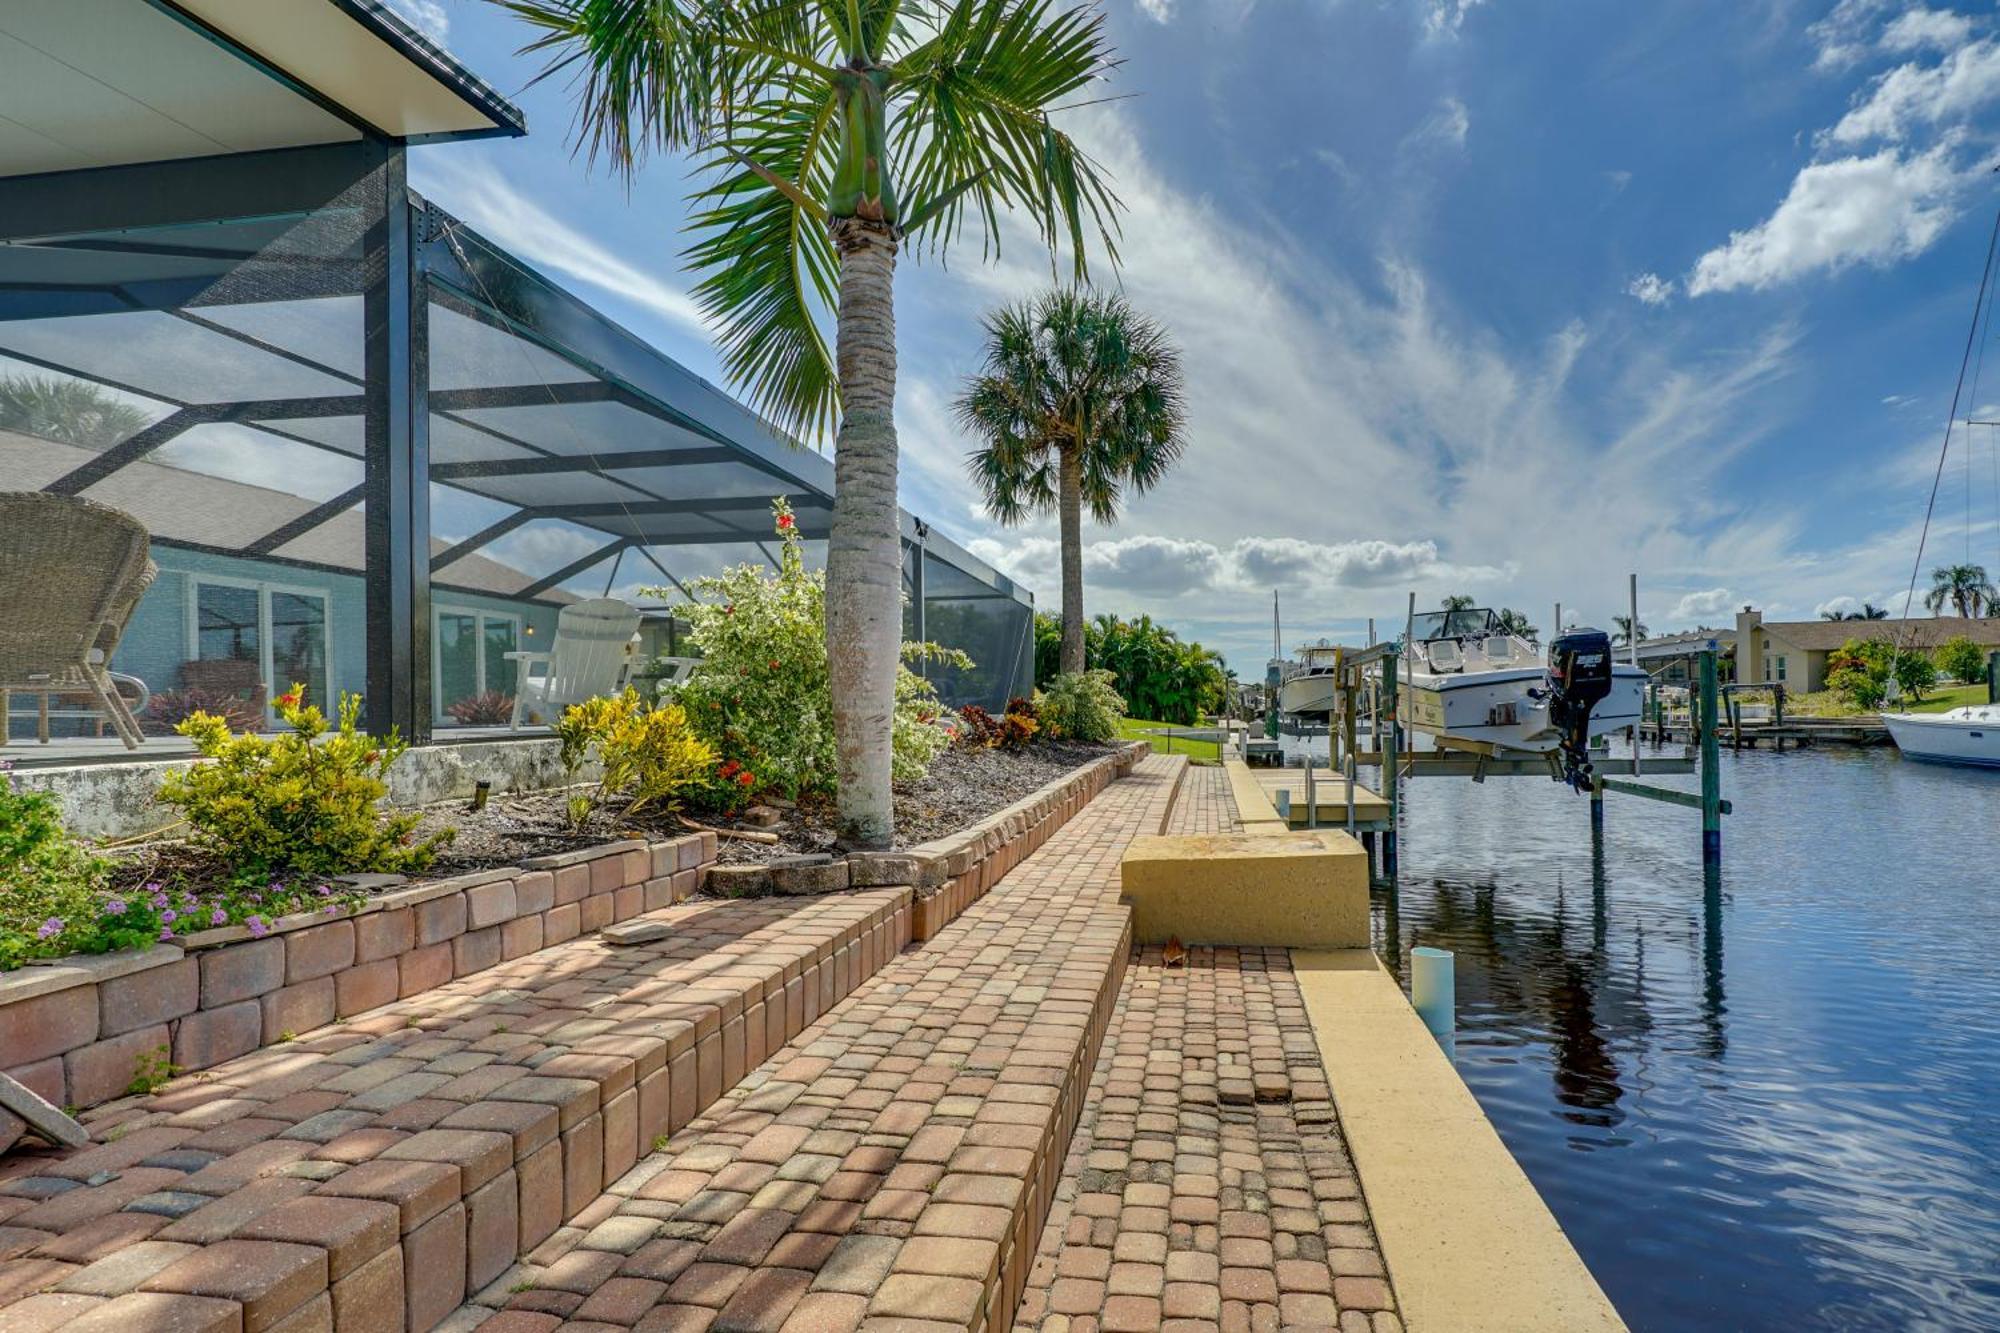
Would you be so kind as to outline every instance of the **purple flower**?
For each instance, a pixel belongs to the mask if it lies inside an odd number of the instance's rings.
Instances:
[[[157,909],[167,909],[170,900],[164,892],[156,892],[151,895],[150,901],[153,907]]]
[[[210,917],[210,925],[218,927],[226,925],[228,920],[227,912],[223,907],[218,905],[213,910]]]
[[[113,897],[107,900],[104,906],[105,915],[116,916],[124,915],[128,906],[122,898]]]
[[[338,911],[338,904],[328,903],[323,909],[325,914],[331,915]]]
[[[65,925],[64,920],[54,917],[50,917],[37,929],[37,938],[44,940],[49,939],[62,932]]]
[[[159,934],[159,940],[164,941],[170,940],[173,935],[170,927],[163,925]]]
[[[330,885],[322,884],[316,890],[317,895],[321,897],[329,897],[333,895],[333,890]]]
[[[174,923],[178,919],[178,915],[173,909],[166,909],[161,914],[162,925]]]
[[[253,938],[261,938],[269,932],[269,926],[260,915],[252,915],[246,919],[245,924]]]

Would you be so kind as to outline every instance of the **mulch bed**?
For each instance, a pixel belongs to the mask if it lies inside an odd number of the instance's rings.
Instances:
[[[643,812],[631,819],[599,811],[578,832],[570,829],[564,791],[542,791],[492,797],[480,812],[463,799],[427,807],[415,835],[419,840],[447,827],[456,831],[425,876],[435,878],[517,864],[527,858],[590,847],[633,834],[673,837],[690,831],[690,824],[674,814]],[[924,779],[895,787],[896,848],[907,849],[964,829],[1110,750],[1110,746],[1051,741],[1020,750],[948,750],[939,756]],[[758,832],[776,835],[778,841],[723,836],[718,857],[725,864],[763,863],[780,856],[834,850],[836,812],[831,802],[814,801],[781,811],[781,822]],[[126,888],[161,878],[192,888],[219,882],[218,869],[184,843],[164,840],[134,848],[120,857],[115,882]],[[693,816],[699,826],[727,830],[745,826],[721,817]]]

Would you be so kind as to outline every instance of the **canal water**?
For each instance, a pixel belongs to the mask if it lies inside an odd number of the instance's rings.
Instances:
[[[1377,948],[1400,975],[1410,947],[1431,944],[1457,954],[1457,1067],[1624,1316],[1635,1329],[2000,1329],[2000,818],[2000,775],[1908,763],[1889,750],[1724,754],[1725,864],[1718,881],[1704,880],[1696,811],[1611,796],[1601,843],[1591,836],[1586,800],[1542,779],[1407,779],[1401,893],[1375,894]],[[1692,789],[1692,776],[1654,780]]]

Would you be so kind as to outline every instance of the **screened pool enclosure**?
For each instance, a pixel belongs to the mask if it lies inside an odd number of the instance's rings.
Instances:
[[[788,497],[813,561],[824,557],[833,468],[658,351],[407,187],[406,144],[522,131],[512,107],[385,12],[358,0],[273,0],[297,21],[270,32],[262,6],[85,0],[0,14],[0,36],[51,55],[29,87],[0,88],[0,488],[94,499],[143,523],[157,568],[107,663],[155,735],[191,706],[221,701],[244,724],[269,724],[271,699],[297,681],[318,699],[360,692],[369,725],[419,740],[489,724],[517,686],[514,653],[548,644],[565,604],[612,595],[642,608],[645,653],[691,653],[673,610],[697,575],[772,558],[770,503]],[[1032,598],[914,517],[903,517],[907,632],[965,650],[973,670],[933,673],[948,701],[998,705],[1032,685]],[[86,701],[13,693],[6,756],[48,758],[103,729]],[[153,107],[183,97],[158,133],[97,115],[108,88]],[[330,35],[304,20],[352,29],[355,70],[325,70]],[[1,624],[41,613],[34,586],[0,587]],[[413,87],[387,112],[375,103],[390,72]]]

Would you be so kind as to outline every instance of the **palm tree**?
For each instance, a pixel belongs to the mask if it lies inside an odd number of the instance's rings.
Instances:
[[[1632,643],[1635,637],[1639,640],[1644,640],[1648,634],[1648,627],[1642,623],[1634,624],[1633,617],[1626,615],[1614,615],[1611,619],[1617,631],[1612,635],[1612,643],[1620,645],[1626,645]]]
[[[686,262],[701,274],[694,293],[718,330],[725,369],[753,406],[793,430],[822,437],[835,420],[835,495],[827,560],[827,632],[842,837],[855,846],[883,846],[891,839],[891,714],[901,632],[893,270],[901,242],[922,232],[935,253],[957,237],[969,212],[996,251],[1001,209],[1023,208],[1052,249],[1067,244],[1077,277],[1084,276],[1087,226],[1114,258],[1115,199],[1096,166],[1048,117],[1111,66],[1100,10],[1056,0],[825,0],[493,0],[541,31],[525,50],[547,55],[543,76],[573,72],[578,94],[577,145],[629,176],[652,150],[691,154],[699,182]],[[836,330],[830,355],[821,322],[831,311]]]
[[[1504,606],[1497,615],[1501,631],[1531,642],[1538,641],[1539,629],[1530,623],[1525,613]]]
[[[1889,619],[1889,610],[1864,601],[1862,608],[1858,611],[1848,613],[1847,619],[1873,621]]]
[[[1963,564],[1936,568],[1932,572],[1933,583],[1925,598],[1925,607],[1938,614],[1948,602],[1960,617],[1977,618],[1983,605],[2000,601],[2000,596],[1988,579],[1984,567],[1976,564]]]
[[[77,379],[21,375],[0,376],[0,428],[25,433],[66,444],[106,448],[119,443],[151,422],[154,415],[120,399],[93,383]]]
[[[1155,485],[1184,452],[1183,386],[1179,356],[1160,326],[1138,314],[1122,296],[1059,288],[1034,299],[999,309],[987,317],[984,369],[970,379],[955,405],[958,420],[984,444],[967,459],[988,511],[1004,525],[1053,509],[1058,513],[1061,540],[1062,610],[1061,673],[1085,670],[1081,515],[1086,506],[1099,524],[1113,524],[1126,489],[1140,495]]]
[[[1469,595],[1448,595],[1441,600],[1441,607],[1446,613],[1473,608],[1476,604],[1475,599]]]

